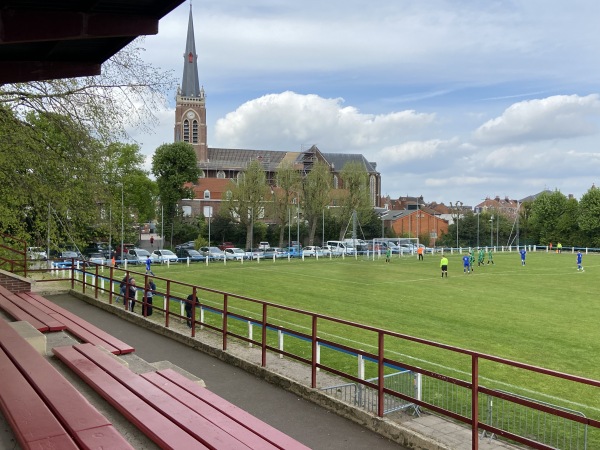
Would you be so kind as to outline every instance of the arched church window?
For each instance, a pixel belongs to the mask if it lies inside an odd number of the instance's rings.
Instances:
[[[204,171],[205,170],[201,170],[200,173],[199,178],[205,178],[206,176],[206,175]]]
[[[185,119],[183,123],[183,141],[186,142],[190,142],[190,124],[189,120]]]
[[[376,201],[376,177],[373,175],[371,175],[370,178],[370,190],[372,205],[375,205]]]
[[[334,189],[338,189],[339,185],[338,175],[334,175],[333,180],[333,187]]]
[[[204,191],[204,199],[210,199],[210,192],[208,189]]]
[[[193,144],[197,144],[198,142],[198,122],[197,120],[193,120],[192,125],[192,142]]]
[[[217,178],[224,179],[225,177],[225,172],[221,170],[220,169],[217,173]]]

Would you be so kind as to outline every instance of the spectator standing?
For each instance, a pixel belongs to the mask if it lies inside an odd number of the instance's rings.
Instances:
[[[152,235],[150,238],[150,243],[152,248],[153,248],[154,238]]]
[[[191,321],[192,316],[193,304],[195,301],[195,293],[191,293],[187,298],[187,300],[185,304],[185,309],[187,320],[187,324],[189,328],[192,328],[192,319]]]
[[[126,274],[121,281],[119,286],[120,288],[120,299],[118,296],[117,301],[121,301],[121,299],[124,305],[125,303],[127,287],[127,286],[130,279],[129,275],[126,272]]]
[[[525,247],[524,247],[520,250],[521,262],[522,266],[525,266],[526,256],[526,252],[527,254]]]
[[[557,253],[562,253],[562,245],[559,241],[557,244]]]
[[[128,288],[127,292],[128,308],[131,312],[134,312],[135,302],[135,298],[137,289],[135,280],[132,276],[129,280]]]
[[[447,279],[448,258],[444,255],[442,255],[440,262],[441,273],[441,277],[444,278],[444,275]]]
[[[148,278],[145,288],[144,294],[145,296],[143,306],[144,310],[143,311],[143,316],[151,316],[153,312],[153,297],[156,290],[156,286],[152,278]]]

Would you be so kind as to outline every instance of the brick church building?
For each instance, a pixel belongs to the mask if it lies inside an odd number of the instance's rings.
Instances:
[[[304,174],[308,173],[316,161],[323,161],[329,166],[332,176],[332,188],[343,189],[340,173],[347,162],[358,162],[363,165],[368,174],[371,201],[374,207],[381,205],[381,175],[376,169],[376,163],[368,161],[362,154],[325,153],[313,145],[309,149],[297,151],[218,148],[208,147],[206,116],[206,101],[205,92],[199,80],[192,11],[190,4],[190,9],[184,57],[184,63],[182,79],[176,98],[174,137],[175,142],[185,141],[191,144],[195,151],[198,165],[201,170],[201,178],[193,186],[194,198],[182,200],[181,205],[185,215],[196,216],[202,213],[207,217],[216,215],[220,206],[222,198],[231,187],[231,182],[236,180],[239,173],[243,171],[252,160],[259,160],[265,170],[267,182],[274,188],[277,169],[284,163],[293,165],[300,172]]]

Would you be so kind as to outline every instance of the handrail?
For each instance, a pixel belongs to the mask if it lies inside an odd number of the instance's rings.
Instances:
[[[482,422],[479,411],[481,394],[499,398],[595,428],[600,429],[600,420],[581,416],[549,405],[526,400],[516,395],[480,385],[480,361],[487,361],[600,389],[600,381],[544,368],[496,356],[379,328],[343,319],[215,289],[185,283],[153,275],[154,280],[164,282],[166,287],[164,291],[157,290],[156,295],[166,298],[166,309],[154,304],[153,309],[164,312],[164,326],[168,328],[171,316],[187,321],[185,315],[170,311],[170,299],[186,304],[188,300],[173,294],[181,290],[193,293],[191,337],[195,336],[197,326],[206,327],[222,335],[222,349],[226,352],[229,339],[240,339],[261,348],[261,366],[267,367],[267,352],[274,352],[291,358],[311,368],[311,387],[316,389],[319,370],[323,370],[375,389],[378,393],[378,416],[382,417],[384,413],[384,396],[389,395],[403,399],[451,418],[470,425],[472,436],[473,449],[478,449],[478,432],[486,431],[535,448],[546,449],[554,448]],[[384,387],[385,366],[402,367],[415,373],[457,386],[470,392],[471,401],[470,414],[458,413],[424,400],[414,398]],[[466,381],[386,356],[386,343],[390,338],[419,344],[470,357],[470,372]],[[377,384],[357,377],[340,368],[322,363],[318,358],[319,345],[334,345],[345,351],[369,357],[377,363]],[[80,285],[85,293],[86,286],[93,288],[95,298],[101,292],[107,293],[112,304],[113,286],[121,281],[117,274],[134,274],[144,280],[143,287],[150,275],[106,266],[96,265],[92,270],[71,268],[71,286]],[[375,333],[377,343],[375,352],[367,352],[353,346],[338,343],[318,336],[323,323],[335,323],[353,329]],[[268,344],[267,332],[270,328],[311,341],[309,356],[301,356]],[[291,313],[306,317],[310,325],[310,330],[304,333],[273,322],[277,311]],[[261,335],[259,340],[240,335],[229,324],[229,318],[246,321],[261,327]],[[222,314],[220,328],[196,318],[196,310],[202,311],[204,307]],[[256,318],[240,313],[232,304],[240,301],[247,304],[247,310],[254,304]],[[206,305],[201,299],[206,295],[218,296],[222,306]],[[108,268],[109,276],[101,275],[98,270]],[[105,282],[110,283],[107,289],[99,285]],[[86,281],[89,275],[93,277],[91,282]]]

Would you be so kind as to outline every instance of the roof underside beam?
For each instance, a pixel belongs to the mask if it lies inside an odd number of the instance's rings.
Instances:
[[[140,35],[152,35],[158,33],[159,18],[142,15],[91,13],[68,11],[27,11],[6,9],[0,11],[0,44],[10,44],[31,42],[110,37],[136,37]]]

